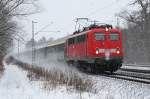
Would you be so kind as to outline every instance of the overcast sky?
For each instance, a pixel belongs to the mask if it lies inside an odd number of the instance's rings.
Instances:
[[[40,29],[48,24],[52,24],[42,31],[47,31],[47,32],[40,32],[39,34],[35,36],[36,40],[40,39],[43,36],[47,38],[47,39],[51,37],[55,38],[59,38],[64,36],[68,34],[72,34],[75,28],[74,27],[75,23],[73,20],[76,18],[83,17],[87,17],[96,20],[98,20],[103,23],[109,23],[113,25],[116,25],[117,21],[116,22],[117,18],[116,19],[115,14],[119,12],[123,9],[127,8],[128,5],[131,0],[40,0],[38,5],[39,5],[42,10],[42,12],[28,17],[28,20],[24,23],[25,27],[24,29],[27,31],[28,35],[27,37],[26,35],[26,40],[29,40],[31,37],[31,31],[32,33],[31,26],[31,22],[32,20],[37,22],[39,22],[35,24],[35,32],[40,30]],[[61,32],[57,33],[55,31],[59,31]],[[48,32],[48,31],[51,31],[53,32],[49,32]],[[54,34],[53,31],[55,32]]]

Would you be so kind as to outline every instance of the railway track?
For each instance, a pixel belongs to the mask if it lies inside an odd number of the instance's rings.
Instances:
[[[150,64],[123,64],[123,66],[128,66],[141,67],[150,67]]]
[[[145,70],[133,69],[126,68],[122,68],[119,70],[124,71],[130,72],[143,73],[150,74],[150,70]]]
[[[150,84],[150,70],[146,70],[134,69],[126,68],[122,68],[120,69],[116,72],[112,74],[111,74],[107,72],[104,72],[106,73],[101,75],[103,76],[113,78],[126,80],[131,81],[137,82],[141,83]],[[144,66],[146,65],[142,66],[140,67],[150,67],[148,66]]]
[[[102,74],[102,76],[114,78],[126,80],[131,81],[137,82],[141,83],[150,84],[150,73],[146,72],[148,71],[144,71],[142,70],[143,71],[137,70],[139,71],[131,70],[123,70],[121,69],[119,70],[115,73],[111,74],[107,72],[104,74]]]
[[[143,70],[129,69],[124,69],[126,68],[118,70],[116,73],[111,74],[107,72],[106,72],[103,74],[98,74],[99,76],[103,76],[113,78],[120,79],[124,80],[137,82],[141,83],[150,84],[150,71],[148,70]],[[91,75],[91,73],[86,71],[81,71],[86,73],[90,75]]]
[[[130,81],[142,83],[146,84],[150,84],[150,80],[145,78],[140,78],[127,75],[123,75],[117,74],[110,75],[104,74],[103,76],[114,78],[125,80]]]
[[[112,74],[109,73],[111,72],[97,73],[92,73],[89,71],[80,71],[83,72],[89,75],[99,77],[100,76],[112,78],[124,80],[129,81],[141,83],[148,84],[150,84],[150,74],[142,73],[134,72],[124,71],[118,70],[118,71]]]
[[[127,76],[130,75],[130,77],[133,77],[142,79],[146,79],[150,80],[150,74],[140,73],[132,72],[119,71],[114,74],[121,75]]]
[[[122,68],[120,69],[116,72],[112,74],[109,73],[111,72],[106,72],[102,73],[96,72],[97,73],[89,71],[83,69],[82,71],[80,68],[80,71],[90,75],[93,75],[97,77],[100,76],[105,76],[106,77],[120,79],[130,81],[137,82],[141,83],[150,84],[150,70],[146,70],[134,69],[124,68]]]

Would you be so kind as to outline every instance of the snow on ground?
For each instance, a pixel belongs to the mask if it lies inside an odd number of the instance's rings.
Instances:
[[[54,90],[49,91],[45,91],[40,87],[42,86],[40,81],[32,82],[26,77],[27,73],[16,67],[18,66],[10,65],[5,67],[7,68],[0,79],[0,99],[42,99],[40,98],[47,99],[80,99],[80,93],[74,92],[76,91],[70,92],[68,92],[65,86],[60,86],[58,87]],[[81,94],[82,98],[83,99],[150,99],[150,85],[146,84],[144,84],[118,79],[106,77],[99,75],[93,75],[82,73],[76,70],[74,71],[77,72],[82,75],[83,74],[91,78],[95,86],[93,87],[97,89],[97,93],[96,94],[90,93],[85,92]],[[61,66],[63,65],[59,63],[52,63],[48,60],[45,60],[47,61],[41,59],[38,63],[39,66],[44,66],[48,69],[51,69],[48,67],[54,65],[54,67],[58,65],[58,66],[62,65]],[[30,59],[26,58],[22,59],[24,62],[31,63]],[[65,67],[64,65],[61,69]]]
[[[42,85],[41,81],[30,81],[27,76],[27,72],[24,71],[18,68],[17,66],[13,65],[8,65],[5,70],[1,78],[0,79],[0,99],[80,99],[80,93],[74,91],[72,92],[66,91],[68,90],[64,87],[66,86],[60,86],[58,87],[54,90],[47,91],[43,89],[42,90]],[[113,78],[109,78],[97,75],[87,75],[92,79],[95,84],[95,88],[97,88],[97,94],[94,94],[85,92],[81,94],[82,99],[150,99],[150,85],[142,84],[128,81],[120,80]]]
[[[71,93],[67,91],[66,90],[63,86],[47,92],[42,89],[41,88],[40,81],[35,82],[31,82],[27,77],[27,72],[23,71],[16,66],[14,65],[11,65],[7,66],[5,71],[4,72],[3,76],[0,80],[0,99],[78,99],[80,98],[80,94],[75,92]],[[89,98],[89,95],[91,94],[85,93],[82,94],[82,99],[91,99],[97,99],[95,98],[96,97],[92,98],[92,96]]]
[[[150,99],[150,85],[146,84],[144,84],[128,81],[123,80],[119,79],[111,78],[98,75],[95,76],[91,76],[91,79],[96,82],[95,88],[96,87],[98,91],[98,92],[97,96],[98,95],[100,99]]]

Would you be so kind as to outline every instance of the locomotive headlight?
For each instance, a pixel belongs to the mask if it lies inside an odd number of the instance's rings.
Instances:
[[[96,51],[96,54],[99,54],[99,51]]]
[[[109,31],[109,29],[107,28],[104,30]]]
[[[96,54],[99,54],[99,49],[96,49]]]
[[[117,47],[116,52],[118,54],[120,54],[120,50],[119,47]]]
[[[116,53],[119,54],[120,54],[120,51],[118,49]]]

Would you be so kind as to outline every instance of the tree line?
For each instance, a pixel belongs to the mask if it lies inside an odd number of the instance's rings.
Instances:
[[[18,29],[17,23],[15,19],[16,18],[29,15],[32,14],[34,14],[36,11],[36,6],[35,2],[37,1],[34,0],[0,0],[0,65],[2,65],[2,62],[1,62],[3,58],[7,53],[8,49],[11,45],[13,42],[14,36],[16,35],[20,35],[17,32],[19,28]]]
[[[141,63],[150,62],[150,0],[133,0],[130,4],[131,7],[135,7],[137,9],[129,10],[126,9],[122,11],[118,14],[118,16],[126,21],[128,27],[127,29],[123,29],[123,39],[125,55],[125,62],[130,63],[139,62]]]

